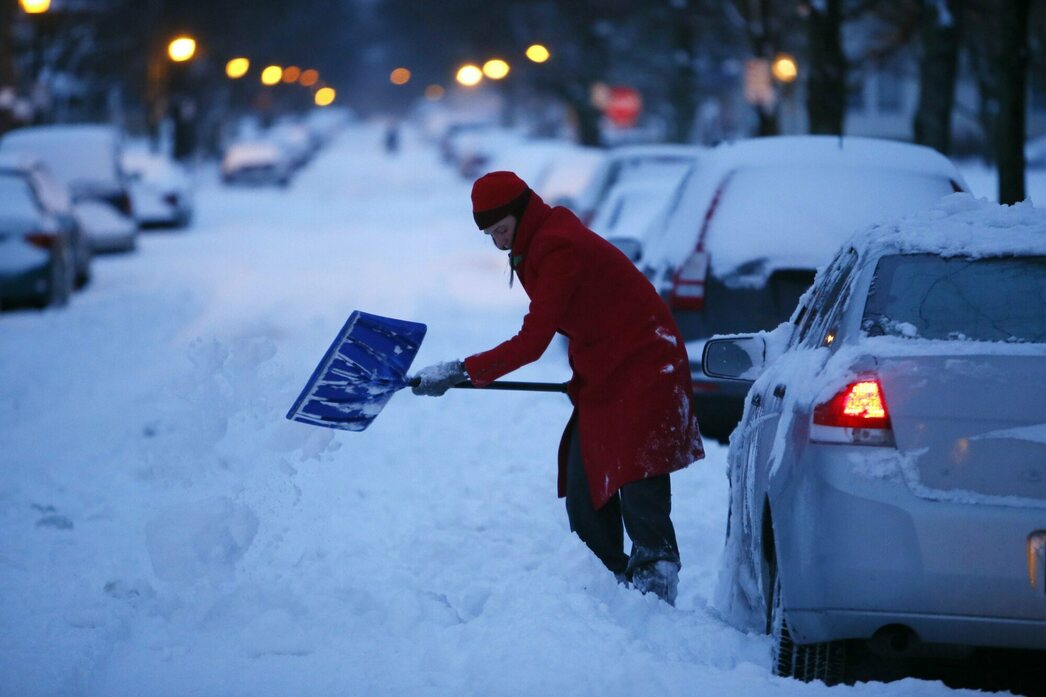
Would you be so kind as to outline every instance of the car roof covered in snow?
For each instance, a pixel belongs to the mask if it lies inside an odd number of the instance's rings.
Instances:
[[[787,136],[754,139],[716,146],[700,163],[677,204],[652,222],[644,255],[644,267],[656,274],[656,269],[677,267],[700,245],[711,254],[711,272],[721,279],[758,260],[762,260],[751,282],[757,285],[776,269],[815,269],[827,261],[831,253],[856,231],[876,222],[931,208],[939,198],[967,186],[951,161],[929,148],[899,142],[862,138],[815,136]]]
[[[949,256],[979,257],[1017,255],[1046,255],[1046,210],[1035,208],[1030,200],[1010,206],[1002,205],[964,193],[956,193],[944,198],[932,209],[895,220],[873,225],[854,234],[847,244],[867,254],[878,255],[896,253],[928,253]]]
[[[120,141],[119,131],[113,126],[100,124],[38,126],[16,129],[5,134],[0,142],[0,152],[31,152],[48,164],[53,172],[67,183],[72,184],[79,181],[97,181],[114,182],[119,180],[117,153]]]

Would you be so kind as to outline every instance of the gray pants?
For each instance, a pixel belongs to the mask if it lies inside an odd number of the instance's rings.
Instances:
[[[670,520],[671,494],[669,475],[661,475],[626,484],[599,510],[594,508],[582,458],[578,428],[576,420],[572,425],[567,466],[567,483],[566,506],[570,527],[614,574],[623,574],[630,580],[634,571],[643,566],[661,560],[667,560],[679,565],[680,561],[674,528]],[[624,530],[632,541],[631,555],[626,556],[624,552]]]

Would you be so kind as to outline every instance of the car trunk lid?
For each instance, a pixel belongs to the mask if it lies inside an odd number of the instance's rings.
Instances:
[[[1046,502],[1046,401],[1042,397],[1042,386],[1046,386],[1046,363],[1041,355],[991,355],[968,355],[900,356],[880,359],[879,373],[899,451],[909,456],[909,477],[916,495],[937,499],[959,499],[971,503],[1017,503],[1003,497],[1016,497]]]

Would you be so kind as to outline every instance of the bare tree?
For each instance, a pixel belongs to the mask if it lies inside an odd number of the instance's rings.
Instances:
[[[997,0],[999,19],[996,60],[999,85],[999,104],[996,136],[995,141],[999,175],[999,202],[1006,204],[1016,203],[1025,199],[1025,169],[1024,144],[1026,133],[1026,109],[1028,54],[1028,21],[1030,13],[1030,0]]]
[[[846,100],[847,61],[842,48],[843,0],[822,0],[806,4],[803,9],[806,19],[808,46],[809,76],[807,80],[807,110],[810,132],[816,134],[842,134],[845,120]]]
[[[948,154],[951,148],[951,118],[954,105],[961,34],[961,26],[965,9],[965,0],[920,0],[920,23],[919,100],[913,124],[915,142],[937,149],[941,153]]]

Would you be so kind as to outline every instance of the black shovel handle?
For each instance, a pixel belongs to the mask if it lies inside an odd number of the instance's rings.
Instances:
[[[451,386],[454,388],[463,389],[482,389],[520,391],[557,393],[567,393],[567,383],[519,382],[521,381],[495,381],[482,388],[478,388],[470,382],[466,382]],[[414,387],[420,383],[420,378],[413,378],[408,384]]]
[[[453,386],[454,388],[507,390],[537,392],[567,393],[567,383],[519,382],[521,381],[495,381],[482,388],[478,388],[470,382],[461,383]]]

